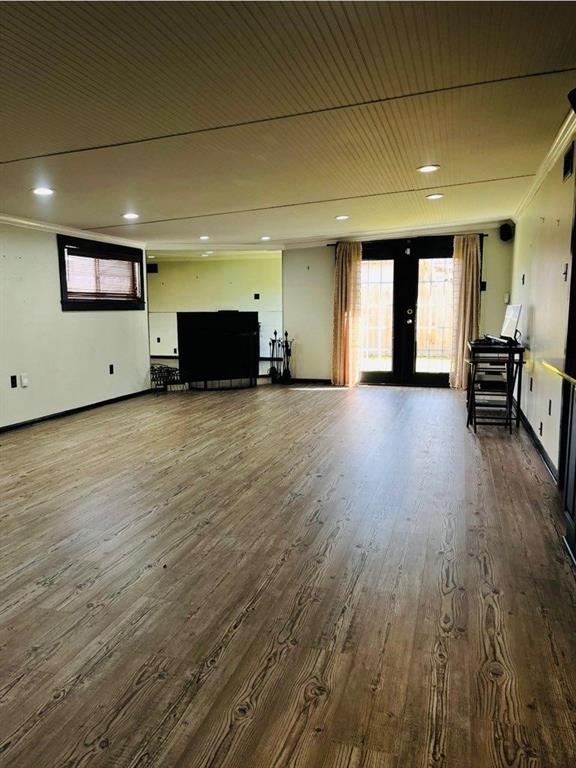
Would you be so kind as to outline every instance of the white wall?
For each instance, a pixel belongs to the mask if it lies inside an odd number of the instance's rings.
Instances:
[[[519,326],[529,349],[523,393],[523,409],[536,434],[542,423],[542,443],[552,462],[558,467],[561,397],[561,379],[541,366],[544,360],[564,362],[569,300],[570,274],[566,281],[563,274],[566,265],[571,263],[570,242],[574,212],[575,188],[574,175],[564,182],[562,178],[562,156],[545,178],[541,186],[518,220],[515,239],[512,284],[512,301],[523,305]],[[533,380],[531,393],[529,387],[530,376]],[[552,413],[547,412],[552,401]]]
[[[294,339],[292,365],[293,376],[297,378],[320,379],[331,379],[333,304],[334,276],[334,247],[327,246],[287,250],[283,252],[282,266],[283,272],[283,308],[285,328]]]
[[[486,283],[486,291],[481,292],[480,334],[500,335],[501,329],[507,305],[505,301],[506,295],[510,293],[511,285],[513,254],[513,241],[503,242],[500,238],[498,229],[487,229],[483,231],[488,235],[483,242],[483,261],[482,278]]]
[[[153,356],[173,357],[178,355],[178,347],[177,316],[175,312],[150,312],[149,317],[149,331],[150,353]]]
[[[1,225],[0,234],[0,426],[18,423],[144,390],[149,389],[149,361],[147,315],[146,310],[134,311],[63,312],[61,308],[58,257],[55,234],[25,228]],[[10,388],[10,376],[26,373],[29,379],[29,387]],[[114,375],[109,374],[109,364],[114,364]]]

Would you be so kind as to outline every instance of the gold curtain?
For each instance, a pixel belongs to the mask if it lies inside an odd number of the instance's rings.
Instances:
[[[362,244],[357,242],[338,242],[336,250],[336,266],[334,300],[333,331],[332,384],[339,386],[352,386],[358,383],[359,377],[360,347],[361,266]]]
[[[468,353],[467,342],[478,337],[479,333],[480,298],[480,236],[475,234],[454,237],[453,265],[454,269],[453,288],[453,325],[450,386],[457,389],[466,388],[467,384],[469,371],[467,361]]]

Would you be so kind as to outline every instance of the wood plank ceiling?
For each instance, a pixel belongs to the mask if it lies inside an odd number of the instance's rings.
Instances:
[[[22,2],[1,4],[2,44],[1,210],[7,214],[160,243],[197,244],[202,233],[221,246],[257,245],[266,234],[274,245],[305,239],[372,234],[396,229],[500,220],[512,216],[569,109],[565,94],[576,85],[576,3],[533,2],[317,3]],[[41,199],[30,193],[39,184],[55,188],[54,196]],[[436,174],[422,175],[415,168],[431,161],[442,166]],[[131,208],[141,215],[137,222],[128,224],[121,215]],[[442,190],[444,199],[428,202],[427,192]],[[348,221],[336,222],[335,215],[349,214]]]

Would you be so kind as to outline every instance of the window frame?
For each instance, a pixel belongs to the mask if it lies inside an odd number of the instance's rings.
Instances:
[[[142,310],[146,308],[145,296],[144,267],[144,255],[142,249],[116,244],[57,234],[57,241],[59,264],[61,300],[62,311],[123,311]],[[95,258],[119,261],[128,261],[138,265],[139,280],[141,296],[135,299],[122,299],[90,298],[82,299],[70,298],[68,294],[66,263],[66,247],[75,247],[84,255],[91,256]]]

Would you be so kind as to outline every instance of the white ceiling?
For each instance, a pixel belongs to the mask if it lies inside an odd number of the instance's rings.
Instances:
[[[315,3],[1,2],[3,127],[0,145],[1,209],[10,215],[160,244],[179,244],[200,249],[199,235],[210,234],[210,247],[259,247],[262,234],[272,237],[266,248],[294,241],[351,236],[373,236],[381,232],[499,220],[513,216],[568,111],[567,92],[576,85],[576,4],[527,2]],[[36,198],[30,189],[43,184],[56,189],[52,198]],[[432,161],[442,166],[437,174],[419,175],[415,167]],[[141,214],[137,224],[126,224],[121,214],[131,209]],[[444,199],[430,203],[424,195],[440,189]],[[345,223],[333,219],[339,212],[351,216]]]

